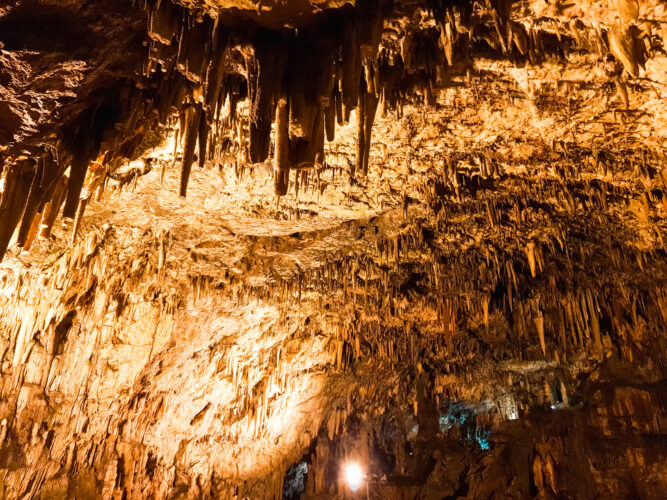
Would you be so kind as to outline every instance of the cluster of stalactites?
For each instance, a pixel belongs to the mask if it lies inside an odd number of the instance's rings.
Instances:
[[[332,15],[314,28],[296,33],[261,33],[253,41],[253,51],[246,56],[246,68],[250,101],[249,160],[254,163],[266,161],[270,154],[272,122],[275,126],[274,174],[276,194],[286,194],[290,169],[322,165],[324,161],[324,140],[334,141],[336,125],[348,124],[353,108],[357,115],[357,140],[356,163],[349,174],[367,173],[372,127],[379,104],[384,115],[388,108],[400,111],[401,103],[418,95],[433,102],[433,89],[445,81],[445,70],[456,63],[455,52],[460,59],[468,56],[472,37],[471,30],[461,27],[470,24],[472,6],[466,1],[446,8],[430,7],[437,20],[431,29],[423,29],[417,21],[394,32],[401,39],[400,48],[385,40],[387,28],[396,12],[383,9],[384,2],[369,0],[357,3],[355,10],[336,16]],[[507,36],[509,12],[509,3],[492,3],[487,7],[499,32]],[[414,17],[417,10],[400,19]]]
[[[183,157],[180,194],[185,197],[192,164],[197,154],[197,144],[200,165],[204,166],[207,156],[207,149],[212,131],[212,123],[219,121],[221,108],[226,98],[236,103],[244,91],[228,70],[231,63],[229,51],[231,34],[227,28],[207,16],[197,17],[187,9],[170,2],[158,2],[153,5],[145,5],[148,11],[149,58],[145,70],[145,75],[150,78],[160,78],[165,88],[160,98],[168,112],[178,109],[180,125],[177,142],[183,142]]]
[[[272,152],[272,133],[274,129],[273,162],[276,194],[283,195],[287,192],[290,168],[316,168],[324,163],[324,142],[334,140],[336,125],[348,124],[353,108],[358,112],[358,131],[356,170],[365,173],[368,169],[371,129],[379,102],[383,111],[400,108],[401,103],[415,94],[433,96],[433,87],[443,81],[444,67],[453,64],[453,52],[468,48],[470,37],[460,36],[454,25],[468,23],[471,8],[467,1],[446,10],[432,9],[442,19],[438,29],[422,31],[415,27],[399,33],[406,38],[399,52],[380,48],[387,18],[396,14],[381,0],[362,0],[355,7],[330,12],[311,27],[297,30],[236,30],[233,35],[220,23],[207,16],[197,17],[188,10],[170,2],[145,4],[149,14],[150,59],[145,69],[146,77],[162,72],[167,95],[159,100],[180,110],[180,127],[177,143],[183,146],[180,194],[185,197],[192,164],[197,156],[201,167],[220,150],[232,149],[217,143],[232,136],[238,153],[238,162],[255,164],[267,161]],[[249,114],[247,128],[235,120],[236,103],[247,96],[249,100]],[[508,10],[490,4],[489,9],[499,9],[495,18],[504,29]],[[220,111],[225,102],[229,103],[229,114],[223,121]]]
[[[266,161],[271,152],[271,132],[275,121],[276,134],[274,158],[276,170],[276,190],[280,195],[286,192],[286,173],[291,167],[323,161],[324,136],[333,141],[336,122],[347,122],[351,111],[361,103],[360,93],[372,91],[372,62],[376,59],[382,32],[383,12],[379,2],[367,1],[344,13],[329,15],[313,29],[300,31],[292,30],[279,31],[258,30],[247,33],[235,33],[233,44],[229,31],[209,18],[196,19],[187,9],[166,2],[149,9],[150,60],[146,69],[147,77],[159,71],[165,74],[170,93],[180,97],[181,102],[169,102],[180,109],[180,133],[177,141],[183,143],[180,194],[185,197],[192,164],[197,154],[202,167],[217,145],[206,146],[225,135],[224,129],[234,128],[236,103],[247,95],[250,101],[248,135],[241,141],[242,157],[253,163]],[[222,121],[220,111],[225,102],[229,103],[230,114]],[[185,87],[185,92],[174,91],[175,87]],[[171,77],[174,72],[180,73],[181,79]],[[363,74],[371,84],[364,84]]]
[[[377,102],[378,90],[375,86],[377,70],[376,64],[382,33],[384,15],[381,2],[357,2],[356,9],[329,16],[316,26],[310,29],[283,33],[267,32],[258,33],[253,41],[253,49],[245,57],[250,103],[249,132],[249,160],[254,163],[265,161],[270,155],[272,126],[275,122],[275,142],[274,163],[276,192],[281,195],[286,193],[289,168],[302,168],[322,163],[324,159],[324,141],[334,141],[336,124],[348,123],[352,109],[356,108],[373,123],[374,105],[366,105],[366,101]]]
[[[0,230],[0,260],[4,255],[18,225],[18,247],[28,250],[36,234],[47,236],[63,205],[63,216],[74,220],[73,238],[88,200],[102,187],[119,159],[135,157],[148,131],[157,123],[167,123],[176,111],[180,121],[177,143],[183,146],[180,194],[185,197],[192,164],[197,156],[201,166],[231,145],[238,150],[240,164],[265,162],[272,154],[271,134],[274,129],[273,160],[276,194],[283,195],[287,192],[290,169],[317,168],[324,163],[324,143],[335,139],[336,125],[347,124],[354,108],[358,117],[356,164],[351,166],[351,176],[368,171],[371,132],[376,110],[395,110],[400,115],[404,101],[434,102],[434,88],[445,84],[448,71],[462,69],[481,44],[510,58],[538,63],[545,54],[572,49],[593,50],[618,62],[610,72],[627,103],[627,91],[621,71],[635,77],[655,47],[662,45],[649,28],[639,29],[636,12],[625,13],[622,23],[608,30],[597,25],[589,30],[578,19],[566,25],[556,22],[553,30],[525,26],[510,19],[510,1],[488,0],[481,10],[474,10],[467,0],[448,2],[433,0],[405,14],[381,0],[359,0],[356,6],[329,12],[310,28],[277,30],[232,30],[208,15],[198,15],[170,1],[144,0],[148,21],[148,52],[142,73],[135,78],[122,79],[88,96],[85,110],[62,125],[57,142],[46,150],[2,159],[0,172],[4,177],[0,216],[6,222]],[[249,96],[248,126],[236,118],[236,103]],[[223,119],[221,110],[226,102],[229,110]]]
[[[633,76],[646,57],[634,35],[634,55],[624,54],[620,31],[597,29],[591,38],[582,23],[573,23],[565,30],[558,24],[554,30],[526,26],[510,19],[511,0],[488,0],[477,10],[466,0],[451,2],[427,1],[423,9],[412,6],[410,12],[397,12],[395,5],[390,9],[380,0],[365,0],[352,9],[330,13],[308,29],[275,31],[263,30],[242,34],[246,45],[229,50],[243,56],[238,71],[247,82],[245,88],[232,97],[210,80],[211,70],[197,64],[195,73],[183,62],[178,68],[203,87],[202,105],[196,105],[181,120],[185,141],[182,170],[181,194],[185,195],[190,168],[195,154],[195,142],[199,140],[201,165],[206,161],[206,142],[227,134],[218,132],[220,126],[211,127],[212,100],[207,96],[230,97],[232,117],[239,97],[249,96],[249,118],[247,127],[234,127],[233,119],[222,126],[238,130],[239,162],[255,164],[268,161],[272,152],[271,136],[274,130],[273,163],[276,194],[287,193],[290,169],[318,168],[324,164],[324,142],[334,140],[336,125],[347,124],[354,108],[358,119],[356,161],[349,174],[367,173],[372,126],[377,109],[396,110],[400,117],[403,102],[434,103],[435,88],[446,84],[448,72],[467,68],[473,52],[489,50],[514,60],[538,63],[548,54],[562,54],[569,49],[599,50],[601,54],[613,54]],[[154,39],[164,41],[164,34]],[[203,75],[197,79],[197,70]]]
[[[336,125],[348,123],[353,108],[358,114],[357,171],[367,172],[372,124],[378,107],[397,108],[416,87],[422,95],[442,78],[441,68],[445,59],[437,41],[445,47],[452,36],[453,10],[447,10],[439,35],[431,31],[409,33],[399,54],[380,48],[386,15],[384,0],[362,0],[353,8],[330,13],[310,29],[235,33],[209,16],[200,16],[172,2],[145,1],[141,6],[146,10],[148,21],[148,56],[138,80],[124,79],[90,97],[88,108],[62,128],[61,141],[44,153],[3,160],[7,164],[0,213],[6,222],[0,233],[0,259],[4,254],[19,223],[18,247],[28,250],[38,230],[47,237],[62,206],[64,218],[74,219],[73,237],[89,199],[101,188],[119,158],[135,157],[148,130],[157,123],[167,123],[176,110],[181,120],[176,144],[183,143],[180,194],[185,197],[192,165],[197,155],[201,167],[217,151],[228,130],[234,128],[236,103],[247,96],[250,102],[247,138],[238,125],[240,157],[254,163],[266,161],[271,152],[271,131],[275,122],[274,168],[276,194],[286,194],[290,168],[307,168],[324,163],[324,139],[334,141]],[[220,110],[227,101],[230,112],[223,121]]]
[[[18,226],[17,247],[28,251],[36,236],[48,237],[61,208],[64,219],[74,219],[73,239],[86,206],[93,196],[98,196],[120,159],[136,157],[148,133],[158,123],[167,123],[175,110],[184,109],[184,103],[203,110],[215,109],[218,91],[222,86],[221,59],[210,56],[223,52],[218,48],[227,44],[228,37],[223,29],[214,29],[213,22],[197,22],[187,11],[164,1],[160,7],[156,6],[149,17],[149,53],[143,73],[137,79],[121,78],[108,87],[87,95],[85,110],[64,123],[55,142],[42,150],[35,148],[20,155],[1,158],[0,173],[5,178],[0,203],[0,218],[3,222],[0,232],[0,260],[3,258]],[[185,113],[191,122],[198,120],[201,113]],[[211,88],[203,101],[202,88]],[[206,85],[211,80],[216,84]]]
[[[19,155],[9,156],[0,159],[0,173],[4,178],[4,186],[0,203],[0,218],[3,222],[0,232],[0,260],[3,258],[18,226],[17,247],[24,251],[29,250],[36,235],[47,238],[61,209],[63,217],[74,220],[75,232],[88,200],[99,195],[118,158],[132,157],[139,148],[145,136],[154,113],[153,99],[157,89],[139,89],[132,80],[120,79],[111,87],[90,95],[87,109],[70,121],[64,124],[57,141],[47,147],[29,149]]]
[[[78,226],[87,204],[93,196],[100,195],[108,178],[121,160],[136,157],[149,133],[157,123],[168,123],[174,112],[180,110],[183,134],[186,139],[186,159],[194,157],[197,139],[208,136],[210,123],[216,116],[220,101],[231,96],[232,101],[244,97],[238,76],[225,74],[222,70],[230,33],[207,17],[196,19],[189,11],[170,2],[158,2],[153,5],[143,4],[148,10],[148,53],[143,70],[135,79],[124,78],[88,96],[84,111],[64,123],[58,135],[59,140],[42,150],[35,148],[20,155],[1,158],[0,173],[3,177],[3,187],[0,202],[0,261],[4,256],[18,226],[15,242],[22,251],[29,250],[36,236],[48,237],[61,208],[64,219],[74,219],[72,239],[76,236]],[[205,159],[207,140],[199,140],[200,158]],[[187,186],[187,176],[184,175],[182,194]],[[227,92],[220,97],[223,87]]]

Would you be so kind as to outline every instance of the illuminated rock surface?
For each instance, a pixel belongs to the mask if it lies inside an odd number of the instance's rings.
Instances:
[[[667,264],[664,239],[667,226],[667,10],[659,1],[490,2],[472,8],[468,1],[225,1],[23,0],[0,5],[0,348],[3,354],[0,402],[0,495],[4,498],[423,498],[663,498],[667,487],[667,345]]]

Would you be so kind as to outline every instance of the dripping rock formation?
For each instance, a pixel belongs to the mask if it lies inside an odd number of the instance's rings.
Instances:
[[[0,497],[10,499],[487,499],[664,499],[667,482],[667,6],[662,0],[474,0],[1,0],[0,17]]]

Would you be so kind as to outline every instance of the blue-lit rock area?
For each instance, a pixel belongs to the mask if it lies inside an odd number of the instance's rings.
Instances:
[[[665,384],[613,379],[614,375],[627,368],[610,362],[601,368],[601,372],[577,387],[570,387],[569,401],[554,401],[555,394],[546,378],[542,403],[529,407],[520,401],[520,395],[505,394],[495,400],[485,399],[477,402],[445,401],[437,402],[427,397],[419,402],[419,410],[416,417],[410,405],[402,413],[395,410],[364,421],[352,415],[339,425],[341,433],[332,437],[320,433],[313,443],[310,456],[304,459],[312,464],[301,499],[338,498],[339,492],[351,494],[340,471],[349,463],[362,464],[365,474],[363,497],[395,499],[412,498],[437,500],[456,498],[591,498],[604,490],[613,498],[660,498],[664,471],[664,416],[656,417],[652,409],[655,404],[664,405]]]
[[[460,403],[446,403],[445,408],[440,411],[439,422],[440,432],[446,434],[452,431],[457,432],[460,440],[477,443],[481,450],[489,450],[492,445],[490,430],[477,425],[477,419],[476,415],[478,411],[484,412],[484,408],[469,407]]]

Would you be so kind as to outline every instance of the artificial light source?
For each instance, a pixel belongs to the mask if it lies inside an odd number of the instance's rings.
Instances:
[[[344,466],[343,472],[343,476],[350,489],[355,492],[360,488],[365,479],[365,475],[360,465],[356,462],[350,462]]]

